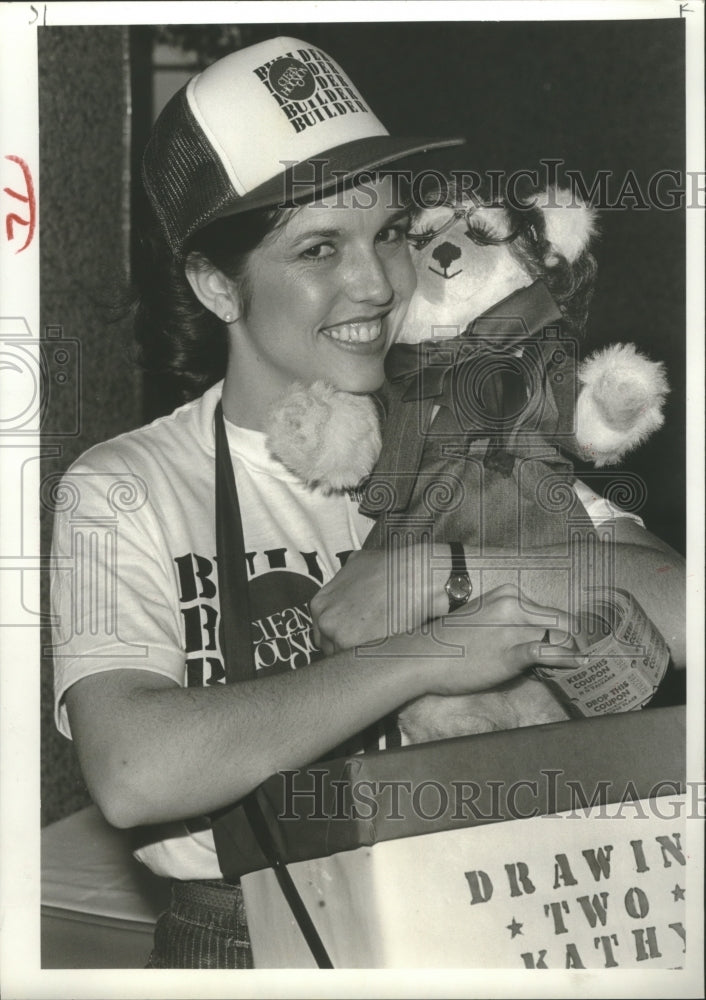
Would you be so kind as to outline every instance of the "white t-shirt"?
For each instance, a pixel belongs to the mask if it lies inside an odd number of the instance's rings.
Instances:
[[[215,532],[215,460],[214,412],[223,387],[220,382],[197,400],[148,425],[90,449],[66,474],[57,497],[53,550],[52,609],[58,623],[54,635],[56,723],[63,734],[71,737],[62,696],[79,679],[103,671],[129,667],[158,672],[185,686],[204,686],[225,681],[218,626],[219,614]],[[264,434],[226,424],[240,503],[249,579],[255,662],[259,671],[306,666],[318,653],[312,642],[309,600],[339,570],[350,552],[360,549],[373,522],[358,512],[358,500],[346,494],[330,494],[308,487],[267,454]],[[176,822],[150,829],[150,842],[135,854],[157,874],[184,879],[221,878],[212,835],[202,823]],[[614,517],[617,511],[578,482],[575,490],[595,523]]]
[[[70,736],[63,694],[79,678],[120,667],[141,668],[168,676],[181,685],[197,686],[222,682],[224,674],[218,631],[219,615],[215,533],[214,411],[223,386],[217,385],[200,398],[152,424],[90,449],[72,468],[62,482],[66,509],[57,514],[54,537],[54,566],[52,605],[59,622],[54,635],[56,720],[61,732]],[[329,494],[310,489],[266,453],[263,434],[226,424],[237,484],[248,567],[255,661],[258,669],[304,666],[318,653],[312,643],[308,603],[313,594],[339,570],[349,553],[360,548],[373,522],[358,513],[358,502],[346,494]],[[179,878],[220,878],[211,831],[191,833],[180,823],[156,833],[157,840],[137,853],[153,871]]]

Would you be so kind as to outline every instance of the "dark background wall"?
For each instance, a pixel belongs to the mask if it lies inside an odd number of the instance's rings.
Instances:
[[[64,339],[77,342],[81,364],[70,373],[73,392],[52,392],[55,383],[50,382],[43,441],[56,452],[42,460],[42,475],[47,478],[62,471],[89,446],[142,422],[141,382],[128,360],[131,341],[130,322],[125,313],[125,279],[128,269],[130,175],[128,170],[130,145],[128,31],[122,28],[66,28],[39,30],[40,231],[41,328],[60,327]],[[42,823],[50,822],[84,805],[88,800],[71,744],[58,734],[53,725],[52,660],[48,655],[42,659],[41,682],[42,730]],[[51,516],[42,510],[42,544],[47,552],[51,533]],[[77,435],[54,436],[53,431],[72,428],[75,407]],[[43,598],[47,600],[47,581],[43,579]]]
[[[540,160],[558,158],[590,180],[602,169],[612,173],[608,191],[614,201],[629,170],[644,193],[657,171],[685,169],[684,26],[677,17],[673,21],[270,25],[229,26],[229,32],[203,31],[199,43],[204,61],[238,38],[245,44],[283,33],[318,44],[340,62],[391,132],[466,135],[467,147],[438,157],[441,169],[511,170],[540,168]],[[129,320],[115,308],[128,267],[130,204],[140,205],[130,186],[151,119],[151,29],[50,28],[39,31],[40,97],[42,324],[59,324],[81,343],[83,364],[80,435],[61,442],[61,453],[45,470],[58,471],[89,445],[132,427],[169,408],[172,402],[166,386],[142,381],[128,361]],[[622,208],[602,212],[598,281],[584,350],[616,341],[634,342],[652,357],[667,362],[671,387],[664,428],[622,466],[644,480],[647,495],[641,512],[651,529],[684,551],[685,447],[685,212],[635,208],[626,198]],[[48,822],[79,807],[87,800],[70,745],[55,733],[51,721],[51,668],[48,659],[43,668],[43,822]],[[45,545],[50,529],[45,517]]]

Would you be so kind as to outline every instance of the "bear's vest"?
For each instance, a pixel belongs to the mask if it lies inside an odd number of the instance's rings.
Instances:
[[[385,414],[382,449],[375,469],[365,485],[360,511],[377,520],[363,547],[381,549],[395,536],[405,544],[434,536],[436,542],[460,541],[480,555],[488,546],[501,547],[509,554],[569,542],[570,536],[591,526],[588,515],[571,487],[574,479],[571,455],[576,453],[574,427],[578,361],[576,342],[562,333],[560,310],[541,280],[507,297],[472,323],[461,337],[392,347],[386,363],[387,381],[378,397]]]

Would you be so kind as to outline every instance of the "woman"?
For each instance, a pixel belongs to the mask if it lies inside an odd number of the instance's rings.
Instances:
[[[58,617],[56,695],[58,725],[74,739],[90,792],[110,822],[119,827],[148,827],[137,855],[156,873],[175,879],[171,911],[158,922],[153,967],[250,967],[251,957],[239,886],[223,883],[206,814],[235,802],[276,771],[308,764],[362,733],[413,697],[478,691],[515,675],[537,660],[548,624],[568,632],[567,614],[524,600],[507,587],[487,594],[461,655],[425,657],[425,641],[417,633],[394,636],[375,660],[342,650],[323,659],[313,643],[308,602],[360,546],[371,523],[360,515],[353,497],[308,489],[267,453],[264,439],[271,410],[294,383],[323,379],[348,392],[368,393],[382,384],[384,356],[399,332],[415,282],[405,238],[408,221],[390,177],[368,176],[364,185],[352,183],[361,174],[443,141],[391,138],[338,67],[321,50],[292,39],[274,39],[228,56],[197,77],[169,103],[154,130],[144,161],[144,180],[165,244],[142,317],[144,359],[180,374],[196,399],[161,420],[92,449],[66,475],[84,524],[104,516],[107,502],[115,522],[114,548],[94,549],[93,573],[57,571],[52,592]],[[225,600],[228,564],[216,535],[241,523],[249,613]],[[66,565],[80,549],[70,511],[57,517],[54,555]],[[230,624],[244,618],[252,643],[238,663],[223,655]],[[229,482],[232,467],[238,494],[227,509],[215,502],[216,482]],[[453,629],[454,651],[468,630]]]

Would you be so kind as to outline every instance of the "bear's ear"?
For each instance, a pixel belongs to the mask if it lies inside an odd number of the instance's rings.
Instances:
[[[536,205],[543,213],[545,228],[545,235],[553,250],[562,255],[572,265],[588,247],[591,240],[598,232],[597,211],[586,204],[569,189],[551,188],[537,195]]]

